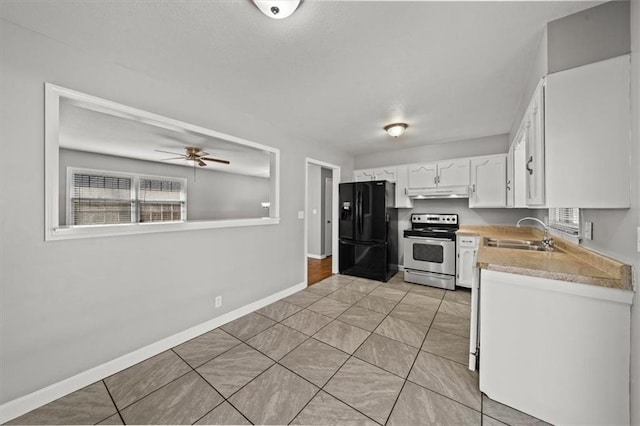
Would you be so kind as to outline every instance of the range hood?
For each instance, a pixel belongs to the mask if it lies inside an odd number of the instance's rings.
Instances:
[[[416,189],[406,189],[405,192],[411,199],[427,199],[450,198],[469,198],[469,186],[451,186],[449,187],[428,188]]]

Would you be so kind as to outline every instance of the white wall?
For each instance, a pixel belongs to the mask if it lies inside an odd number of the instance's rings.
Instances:
[[[345,177],[352,174],[352,157],[317,141],[302,140],[268,123],[238,111],[232,111],[197,92],[189,92],[151,78],[86,51],[80,50],[0,19],[0,49],[1,53],[0,96],[0,262],[0,404],[37,390],[304,281],[305,250],[303,221],[297,219],[297,211],[304,210],[304,177],[306,156],[342,166]],[[49,242],[44,242],[44,82],[49,82],[131,106],[268,145],[281,149],[280,225],[227,228]],[[213,298],[223,294],[225,306],[214,311]],[[185,266],[191,264],[202,266],[206,273]],[[118,267],[107,267],[110,261],[118,261]]]
[[[631,5],[631,38],[632,60],[631,90],[632,120],[632,207],[628,221],[625,225],[626,232],[630,235],[624,235],[624,241],[637,237],[637,230],[634,230],[633,225],[640,226],[640,2],[634,1]],[[629,260],[635,269],[635,296],[632,308],[632,319],[631,332],[632,336],[631,363],[631,424],[640,424],[640,304],[638,276],[640,269],[640,255],[630,247],[629,254]],[[633,216],[635,216],[635,224],[633,224]]]
[[[60,223],[66,220],[66,181],[67,175],[66,170],[67,166],[137,174],[185,178],[187,182],[187,220],[217,220],[237,218],[256,218],[269,216],[269,211],[261,207],[261,202],[269,202],[269,179],[266,178],[208,170],[201,168],[196,169],[195,181],[193,168],[155,162],[71,150],[60,149],[59,195]]]
[[[307,253],[317,257],[321,256],[322,252],[321,211],[322,211],[321,170],[321,166],[314,164],[308,164],[308,187],[307,222],[308,242]]]
[[[354,168],[359,169],[424,162],[428,162],[456,158],[506,153],[509,148],[509,138],[507,134],[498,135],[466,140],[427,145],[419,147],[380,152],[357,156],[354,161]],[[390,139],[389,144],[396,143]]]
[[[531,98],[542,77],[546,76],[548,72],[548,36],[547,27],[545,26],[540,35],[540,40],[536,54],[532,60],[524,86],[519,103],[509,135],[510,142],[515,138]]]
[[[608,1],[608,2],[548,23],[548,73],[552,73],[626,54],[630,52],[630,36],[629,1]]]

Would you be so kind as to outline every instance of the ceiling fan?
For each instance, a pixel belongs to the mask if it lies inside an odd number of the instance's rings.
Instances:
[[[211,157],[205,157],[210,154],[202,150],[202,148],[196,147],[185,147],[185,154],[180,154],[172,152],[160,150],[156,150],[154,151],[164,153],[176,155],[178,156],[164,159],[161,161],[165,161],[178,159],[182,159],[193,162],[195,167],[196,163],[197,164],[202,167],[207,166],[207,162],[206,164],[205,161],[216,162],[224,164],[230,164],[230,162],[226,160],[219,159]]]

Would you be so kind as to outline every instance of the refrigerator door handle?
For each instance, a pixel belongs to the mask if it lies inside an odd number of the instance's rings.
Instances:
[[[358,239],[359,225],[359,199],[360,193],[357,189],[355,195],[355,205],[354,207],[355,211],[354,222],[354,228],[353,239],[356,240]]]
[[[362,192],[358,191],[357,195],[358,217],[357,215],[358,221],[358,233],[360,237],[362,236],[363,228],[362,207]]]

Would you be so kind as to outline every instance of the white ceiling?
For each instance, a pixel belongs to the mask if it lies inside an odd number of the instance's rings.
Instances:
[[[249,0],[169,1],[25,1],[3,0],[0,5],[1,17],[128,68],[215,99],[230,108],[263,119],[291,133],[324,143],[331,143],[355,155],[364,153],[506,133],[510,130],[530,66],[545,23],[602,2],[523,2],[318,1],[306,0],[292,16],[283,20],[268,19]],[[381,128],[393,121],[406,121],[410,126],[406,134],[394,142]]]
[[[143,160],[189,167],[193,167],[193,162],[175,158],[184,153],[187,146],[202,148],[208,155],[203,156],[230,161],[229,165],[208,161],[206,167],[198,167],[199,170],[218,171],[264,177],[270,177],[270,154],[262,150],[172,126],[163,125],[162,123],[152,124],[147,120],[103,108],[86,107],[62,98],[60,105],[59,147],[68,149]],[[174,153],[178,155],[167,154],[166,152]]]

